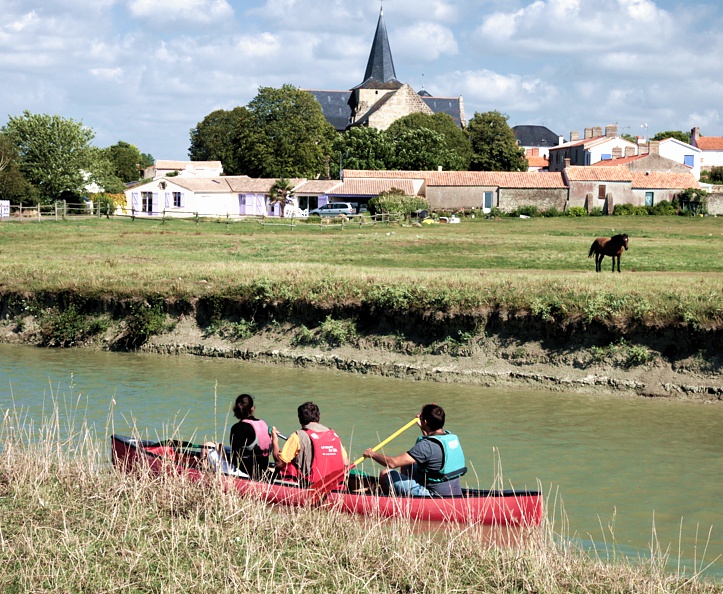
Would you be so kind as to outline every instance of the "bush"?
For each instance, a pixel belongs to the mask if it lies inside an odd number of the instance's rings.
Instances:
[[[53,309],[46,312],[40,327],[41,346],[52,347],[70,347],[79,345],[91,337],[106,330],[107,326],[103,321],[81,314],[72,304],[63,310]]]
[[[418,196],[408,196],[403,191],[392,187],[389,191],[380,193],[379,196],[372,198],[369,202],[370,209],[377,213],[397,213],[401,214],[408,219],[412,212],[424,209],[429,210],[429,203],[425,199]]]
[[[125,331],[119,342],[127,348],[137,348],[146,342],[151,336],[159,334],[171,328],[166,322],[166,315],[161,303],[150,305],[146,303],[142,303],[134,306],[130,314],[125,318]]]
[[[648,214],[648,207],[644,206],[635,206],[631,204],[618,204],[614,206],[613,216],[640,216],[642,215],[647,216]]]
[[[555,207],[553,206],[548,210],[541,213],[542,217],[559,217],[564,215],[564,213]]]
[[[590,211],[589,216],[594,217],[598,217],[603,216],[603,211],[601,207],[597,206]]]
[[[567,216],[574,217],[583,217],[588,216],[588,211],[583,207],[577,206],[573,206],[568,208],[566,212]]]
[[[668,215],[672,215],[676,214],[677,210],[671,202],[667,201],[662,201],[653,206],[647,207],[648,213],[651,215],[663,216]]]
[[[320,337],[326,341],[331,346],[340,346],[343,344],[356,342],[357,336],[356,323],[352,320],[334,320],[331,316],[327,316],[326,320],[320,325]]]
[[[514,217],[524,216],[533,217],[537,217],[541,216],[538,207],[533,205],[525,205],[518,208],[511,212],[509,216]]]

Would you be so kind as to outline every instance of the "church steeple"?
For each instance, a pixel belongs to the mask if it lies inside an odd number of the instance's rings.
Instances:
[[[365,87],[371,84],[375,86],[379,85],[385,86],[389,83],[398,83],[396,76],[393,60],[383,15],[383,8],[381,8],[376,30],[363,81],[359,87]]]

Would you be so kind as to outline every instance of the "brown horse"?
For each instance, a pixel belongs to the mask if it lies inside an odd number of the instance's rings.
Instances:
[[[620,260],[623,250],[628,250],[628,234],[620,234],[609,238],[598,237],[592,244],[588,256],[592,257],[595,253],[596,272],[601,272],[601,267],[602,261],[606,255],[612,257],[612,272],[615,273],[615,260],[617,257],[617,270],[620,274]]]

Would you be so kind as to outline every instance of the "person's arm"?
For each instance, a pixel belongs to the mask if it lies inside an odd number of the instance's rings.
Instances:
[[[368,458],[390,469],[394,469],[411,465],[415,463],[415,459],[406,452],[396,456],[389,456],[376,452],[374,452],[372,448],[368,448],[363,454],[365,458]]]

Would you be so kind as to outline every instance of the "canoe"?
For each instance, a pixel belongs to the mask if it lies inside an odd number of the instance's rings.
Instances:
[[[373,488],[374,482],[366,477],[350,476],[347,489],[322,494],[308,488],[286,482],[264,482],[230,474],[205,470],[202,456],[197,446],[183,442],[155,442],[112,434],[111,442],[113,464],[122,471],[129,472],[143,468],[158,474],[165,473],[181,475],[195,481],[218,480],[226,491],[234,491],[243,496],[255,497],[268,503],[290,506],[319,506],[335,508],[347,513],[378,517],[454,523],[517,526],[537,526],[542,520],[542,496],[540,492],[527,490],[487,490],[463,489],[462,497],[403,497],[395,495],[385,495]]]

